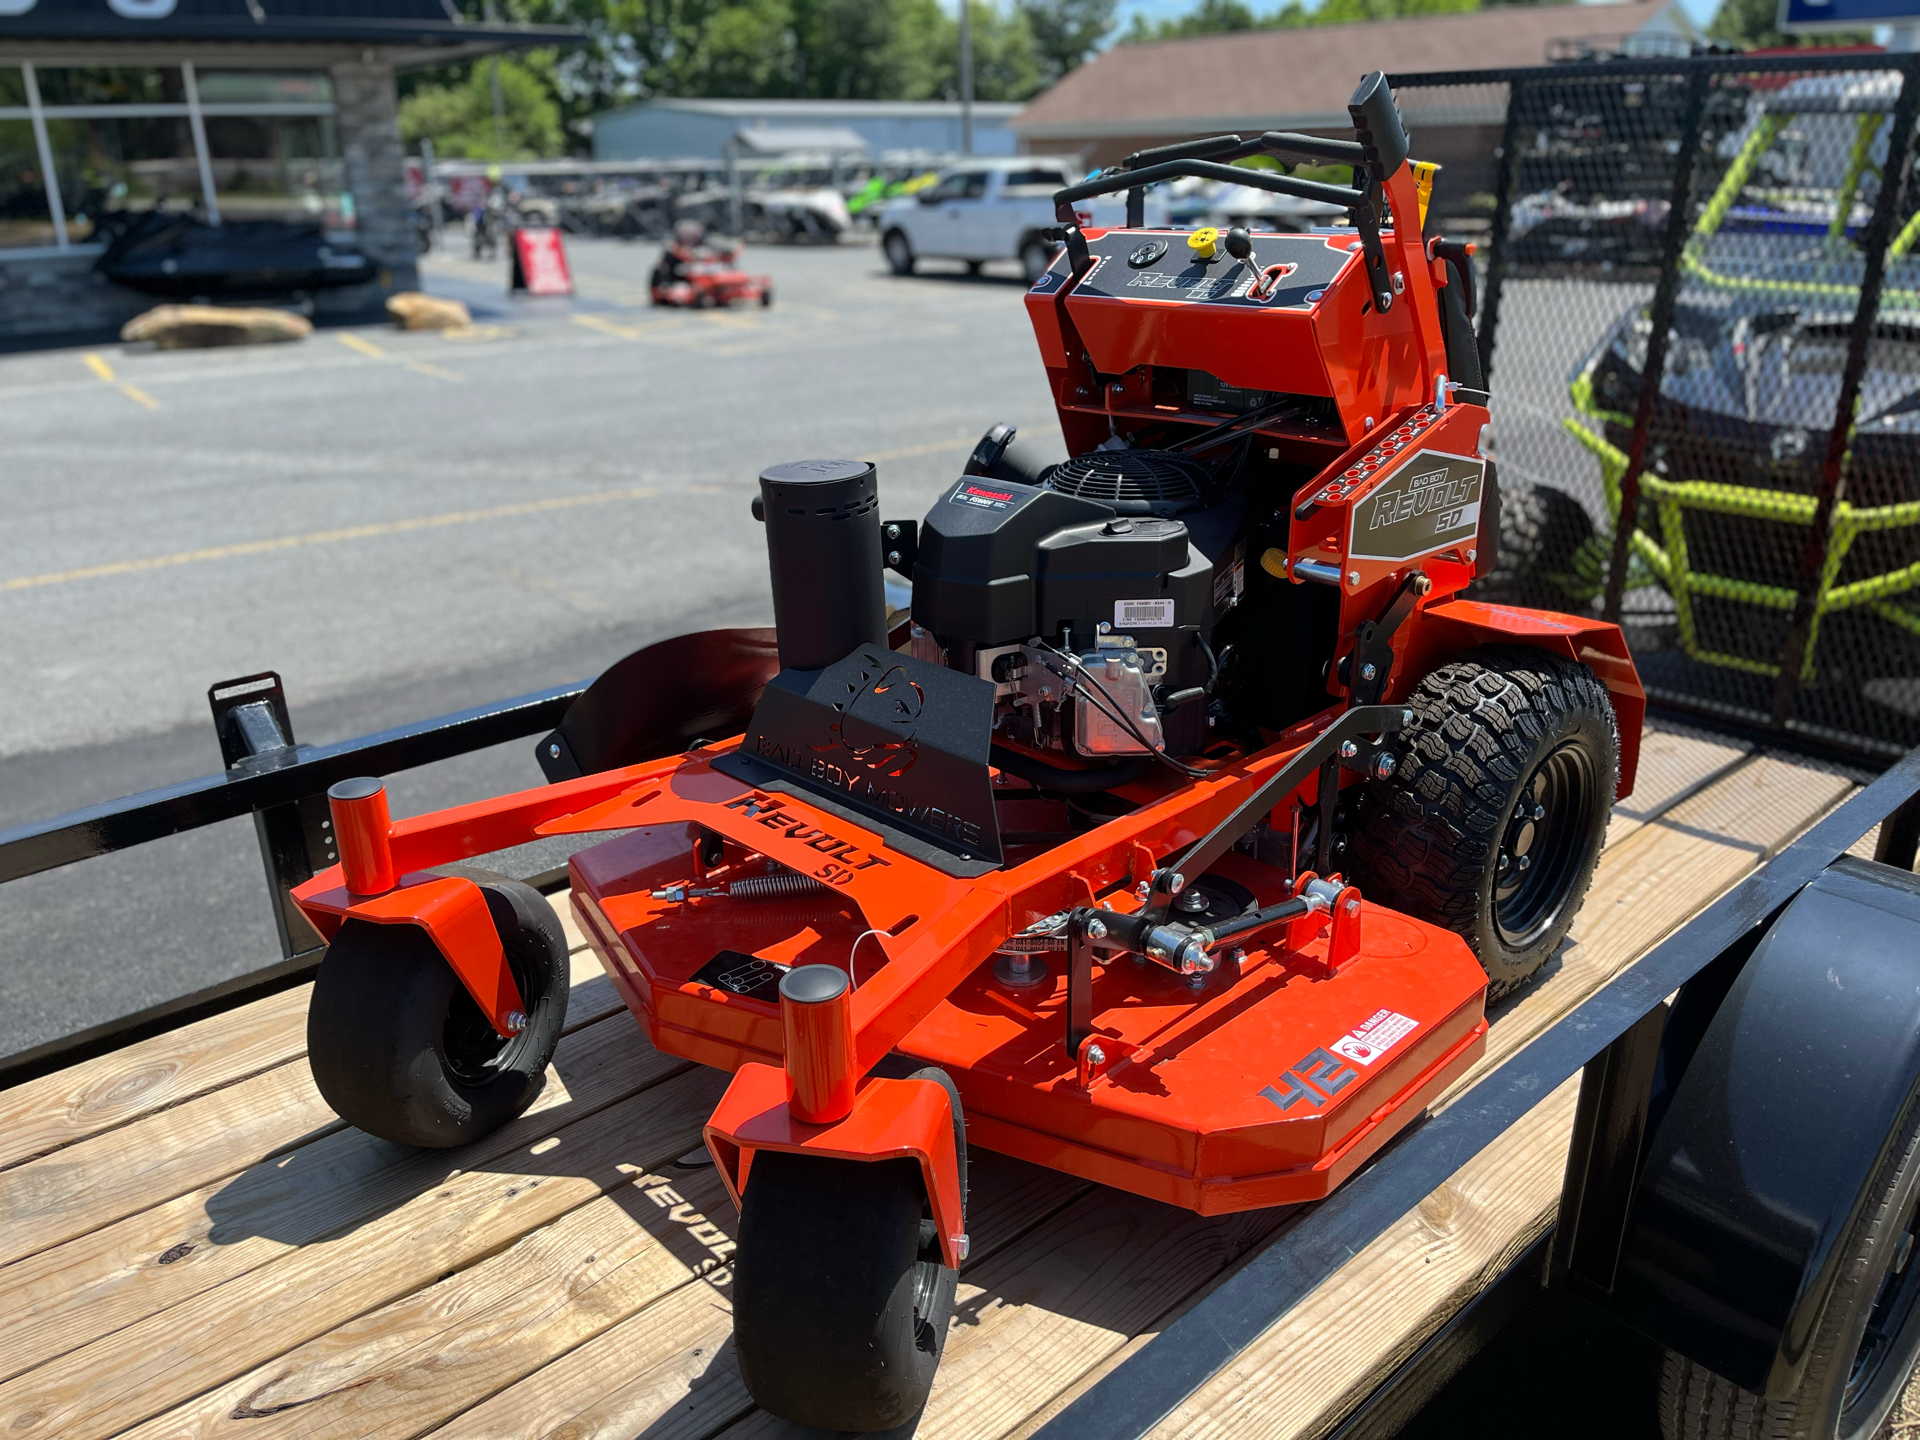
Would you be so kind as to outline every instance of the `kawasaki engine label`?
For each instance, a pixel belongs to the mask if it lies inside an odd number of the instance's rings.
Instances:
[[[1407,560],[1460,544],[1471,543],[1477,533],[1484,480],[1484,460],[1424,450],[1403,464],[1377,489],[1354,505],[1349,553],[1353,558],[1388,561]]]

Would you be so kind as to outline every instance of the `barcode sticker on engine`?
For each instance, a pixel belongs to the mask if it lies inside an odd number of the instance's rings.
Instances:
[[[1166,628],[1175,626],[1174,600],[1124,600],[1115,602],[1113,626],[1122,631],[1137,628]]]

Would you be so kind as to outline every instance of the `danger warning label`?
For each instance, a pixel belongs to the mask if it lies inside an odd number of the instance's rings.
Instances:
[[[1346,1035],[1333,1042],[1330,1048],[1334,1053],[1368,1067],[1418,1026],[1418,1021],[1384,1007]]]

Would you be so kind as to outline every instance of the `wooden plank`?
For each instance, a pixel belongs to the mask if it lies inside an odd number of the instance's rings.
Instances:
[[[297,1248],[365,1221],[437,1184],[458,1169],[471,1170],[691,1067],[654,1050],[623,1013],[564,1037],[548,1073],[548,1084],[527,1113],[472,1147],[449,1151],[414,1150],[345,1127],[293,1152],[0,1269],[0,1381],[228,1281]]]
[[[312,986],[302,985],[0,1092],[0,1170],[268,1070],[304,1053],[307,999]]]
[[[1153,1431],[1156,1440],[1198,1440],[1215,1437],[1249,1440],[1320,1435],[1546,1230],[1556,1210],[1580,1080],[1576,1075],[1554,1092],[1315,1291]]]
[[[434,1432],[442,1439],[561,1435],[570,1440],[622,1440],[645,1431],[649,1440],[700,1440],[753,1409],[731,1352],[732,1320],[728,1294],[713,1286],[678,1290]],[[983,1151],[972,1168],[969,1226],[976,1247],[966,1272],[1091,1189],[1084,1181]]]
[[[311,985],[303,985],[181,1027],[0,1093],[0,1171],[285,1063],[305,1053],[305,1018]],[[572,915],[567,891],[548,897],[568,937],[573,986],[599,982],[587,1003],[603,1014],[611,988]],[[583,997],[576,993],[571,1004],[581,1006]]]
[[[644,1175],[521,1239],[500,1254],[339,1327],[128,1433],[128,1440],[154,1440],[181,1435],[358,1439],[366,1435],[415,1435],[558,1358],[621,1320],[676,1292],[710,1304],[731,1277],[724,1264],[737,1239],[733,1210],[715,1170],[708,1168]]]
[[[314,1086],[304,1059],[304,1019],[300,1020],[301,1054],[294,1060],[0,1172],[0,1265],[58,1244],[232,1174],[268,1156],[314,1141],[342,1126]],[[591,979],[570,995],[567,1028],[571,1032],[622,1007],[596,962]]]
[[[1644,728],[1634,793],[1613,806],[1606,843],[1612,847],[1642,825],[1717,780],[1752,752],[1752,745],[1664,721],[1654,721]]]
[[[446,1181],[337,1235],[305,1246],[0,1385],[0,1434],[102,1440],[227,1381],[327,1331],[482,1259],[560,1216],[696,1147],[726,1077],[697,1069]]]

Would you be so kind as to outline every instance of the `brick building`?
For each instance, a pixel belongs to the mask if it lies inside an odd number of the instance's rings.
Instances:
[[[0,345],[107,332],[157,302],[154,296],[110,283],[96,271],[105,217],[151,209],[189,210],[215,223],[255,218],[319,221],[329,242],[360,249],[379,266],[375,281],[310,292],[317,316],[357,314],[376,308],[385,294],[416,285],[416,254],[397,118],[395,69],[442,64],[500,50],[570,42],[577,34],[563,28],[463,23],[449,0],[0,0]]]

